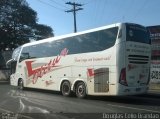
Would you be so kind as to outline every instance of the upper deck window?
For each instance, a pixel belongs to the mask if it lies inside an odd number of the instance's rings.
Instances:
[[[38,58],[55,56],[59,54],[64,48],[67,48],[69,52],[67,53],[70,54],[74,54],[92,52],[96,52],[105,50],[113,46],[115,43],[117,36],[118,31],[118,27],[114,27],[108,29],[97,31],[84,34],[75,36],[62,39],[56,41],[48,42],[43,43],[26,47],[24,47],[21,54],[20,61],[24,60],[25,59]]]
[[[137,42],[150,44],[149,32],[148,31],[145,27],[139,25],[133,24],[126,24],[126,40],[128,41],[132,41]]]

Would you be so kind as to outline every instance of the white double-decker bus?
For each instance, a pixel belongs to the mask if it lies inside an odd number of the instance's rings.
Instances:
[[[102,96],[113,95],[128,95],[141,94],[146,93],[148,89],[150,64],[150,43],[149,34],[145,27],[136,24],[126,23],[118,23],[90,30],[57,37],[50,38],[26,44],[16,49],[13,54],[12,71],[13,72],[10,78],[11,85],[17,86],[21,89],[26,88],[24,87],[31,88],[45,89],[48,90],[61,91],[64,96],[69,96],[73,91],[77,97],[82,98],[88,95]]]

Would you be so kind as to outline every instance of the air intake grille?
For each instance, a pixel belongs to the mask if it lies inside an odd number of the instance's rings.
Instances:
[[[138,64],[147,64],[149,61],[149,56],[139,55],[129,55],[128,57],[129,63]]]

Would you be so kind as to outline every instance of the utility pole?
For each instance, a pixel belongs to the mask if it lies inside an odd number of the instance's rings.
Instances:
[[[74,6],[73,7],[73,9],[65,11],[65,12],[70,13],[68,12],[73,12],[74,18],[74,32],[76,33],[77,32],[76,19],[76,11],[82,10],[84,9],[79,7],[83,5],[81,4],[80,4],[73,2],[66,2],[66,4]]]

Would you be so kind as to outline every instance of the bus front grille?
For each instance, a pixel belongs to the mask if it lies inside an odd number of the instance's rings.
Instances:
[[[149,56],[139,55],[129,55],[128,57],[129,63],[138,64],[147,64],[149,61]]]

